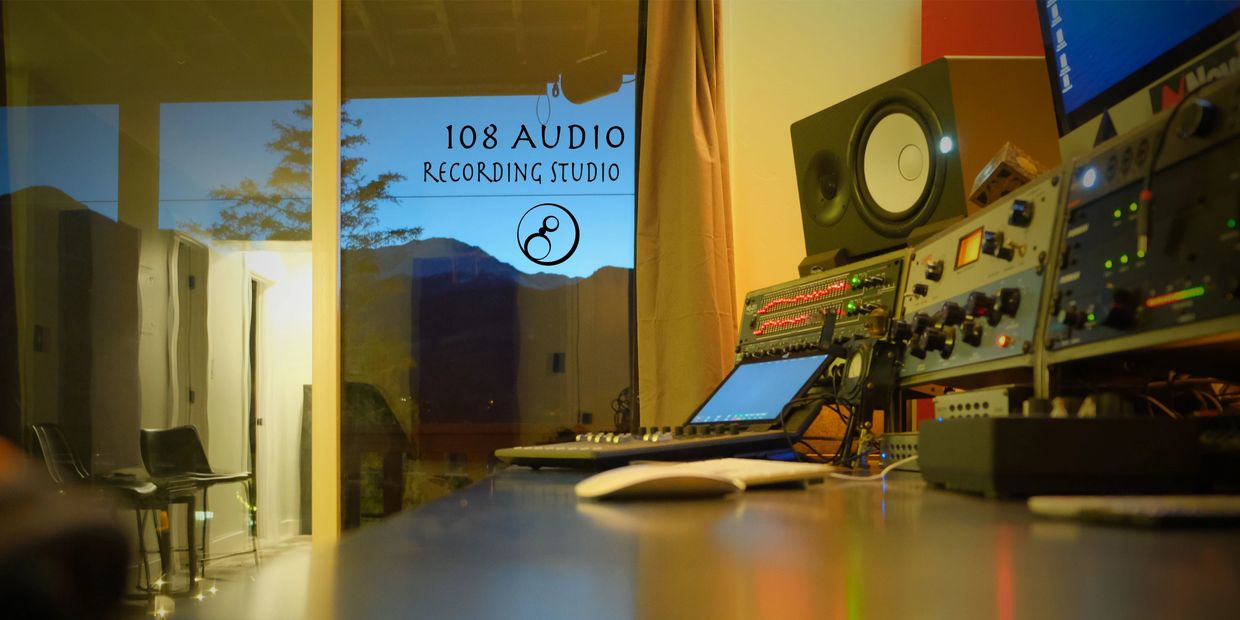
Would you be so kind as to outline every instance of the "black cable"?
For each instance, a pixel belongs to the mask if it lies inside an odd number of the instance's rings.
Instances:
[[[839,376],[842,372],[842,365],[841,368],[841,373],[831,372],[832,379],[832,383],[833,397],[838,403],[839,399]]]
[[[780,430],[789,448],[794,460],[801,461],[799,453],[797,452],[787,429],[787,413],[793,402],[791,401],[782,408],[779,415],[780,425]]]
[[[848,424],[846,426],[843,439],[837,449],[833,457],[833,463],[842,464],[845,458],[851,450],[852,437],[856,432],[857,417],[852,407],[845,402],[845,406],[849,408],[850,412]]]
[[[787,427],[787,418],[792,408],[803,403],[818,401],[818,408],[825,406],[826,400],[823,396],[822,390],[816,390],[812,384],[806,391],[805,395],[789,400],[781,409],[779,415],[780,431],[788,445],[794,459],[800,460],[799,455],[796,451]]]
[[[848,410],[848,423],[846,426],[843,438],[840,445],[837,449],[836,459],[840,461],[846,458],[851,449],[851,440],[856,431],[855,425],[857,419],[853,408],[850,403],[843,403]]]
[[[817,406],[820,408],[825,405],[826,399],[821,396],[821,394],[813,395],[806,394],[806,396],[795,398],[789,401],[781,410],[779,415],[780,427],[780,431],[789,447],[794,459],[800,461],[800,455],[796,450],[790,434],[787,427],[787,417],[792,407],[807,402],[820,401]]]
[[[1183,106],[1194,97],[1196,90],[1186,92],[1185,96],[1173,107],[1161,130],[1157,141],[1151,154],[1150,162],[1143,180],[1142,187],[1138,195],[1139,210],[1137,216],[1137,248],[1138,256],[1144,257],[1148,250],[1149,226],[1149,212],[1154,196],[1152,190],[1152,183],[1158,160],[1162,151],[1171,127]]]
[[[831,372],[832,377],[833,410],[839,418],[841,422],[847,426],[849,422],[849,418],[845,417],[839,408],[842,404],[847,408],[847,403],[841,403],[839,392],[839,376],[842,372],[843,366],[834,367],[840,369],[841,373]]]
[[[841,423],[847,426],[849,419],[844,413],[841,409],[841,405],[838,403],[832,403],[831,409],[837,416]]]
[[[844,364],[838,367],[839,371],[833,375],[833,385],[836,397],[835,403],[837,414],[845,426],[844,433],[833,457],[832,462],[837,463],[843,458],[850,449],[850,439],[855,431],[854,424],[855,416],[850,402],[846,399],[841,399],[839,385],[840,376],[846,370],[847,359]],[[846,418],[839,409],[841,406],[849,411]]]
[[[826,453],[813,446],[809,441],[839,441],[843,438],[833,437],[804,437],[796,443],[803,446],[808,450],[810,455],[819,460],[813,462],[831,464],[836,464],[835,456]]]
[[[842,465],[847,463],[848,457],[851,452],[852,437],[855,433],[855,417],[850,411],[849,423],[845,430],[844,437],[838,447],[835,455],[834,462]]]
[[[803,456],[812,459],[810,462],[821,464],[827,464],[829,461],[825,459],[825,455],[820,452],[807,442],[803,440],[799,440],[796,444],[805,446],[810,452],[803,455],[798,453],[799,456]]]
[[[630,403],[631,399],[631,391],[629,387],[624,387],[612,401],[611,406],[613,413],[613,422],[617,430],[621,432],[627,432],[631,424],[631,414],[632,408]]]

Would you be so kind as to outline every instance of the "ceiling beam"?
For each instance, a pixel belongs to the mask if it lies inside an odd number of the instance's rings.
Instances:
[[[155,27],[140,28],[147,36],[151,40],[161,49],[168,60],[176,64],[184,64],[189,60],[184,50],[175,46],[161,34],[161,28]],[[133,8],[131,2],[117,2],[116,4],[126,15],[130,24],[140,24],[145,23],[149,26],[154,26],[151,22],[150,13],[142,14]],[[153,5],[149,4],[145,7],[149,10]]]
[[[247,62],[255,63],[255,59],[248,49],[244,42],[240,40],[226,24],[220,20],[211,7],[209,3],[202,0],[196,0],[194,4],[198,7],[211,23],[215,25],[220,32],[228,39]]]
[[[289,7],[289,3],[284,1],[279,1],[275,3],[288,26],[289,30],[293,32],[307,54],[312,53],[311,42],[308,35],[302,29],[302,25],[297,19]]]
[[[57,10],[52,8],[58,3],[46,2],[35,2],[34,5],[39,7],[49,20],[67,33],[77,43],[105,64],[112,65],[113,59],[97,45],[92,42],[83,32],[68,21]]]
[[[438,23],[438,29],[442,38],[444,49],[451,67],[456,67],[459,63],[459,57],[457,48],[448,18],[445,0],[435,0],[434,5],[434,11],[436,15]]]
[[[353,6],[361,21],[365,32],[364,36],[368,39],[376,56],[386,62],[387,66],[391,67],[395,65],[395,61],[390,42],[385,27],[381,21],[372,19],[370,11],[367,7],[367,3],[363,1],[357,1],[346,4]]]
[[[585,49],[582,56],[587,56],[599,51],[597,48],[598,44],[601,14],[601,6],[599,2],[595,1],[590,3],[587,7]]]
[[[513,19],[515,23],[514,40],[517,53],[521,64],[523,65],[527,64],[527,45],[522,0],[511,0]]]

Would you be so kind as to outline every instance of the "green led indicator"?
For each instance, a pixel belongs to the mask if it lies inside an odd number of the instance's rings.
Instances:
[[[1090,312],[1091,313],[1088,313],[1086,318],[1088,322],[1094,322],[1096,317],[1094,313]]]
[[[1104,264],[1105,268],[1108,270],[1112,269],[1114,265],[1113,261],[1111,259],[1107,259]]]
[[[855,311],[857,307],[855,303],[853,302],[849,302],[846,307],[846,309],[850,312]]]
[[[1139,259],[1141,259],[1145,258],[1146,254],[1147,253],[1143,250],[1138,250],[1136,254]]]
[[[1233,230],[1237,228],[1237,218],[1229,218],[1226,222],[1226,227]]]
[[[860,277],[855,275],[850,279],[850,284],[854,287],[856,287],[860,285],[861,281]]]
[[[1114,218],[1119,219],[1122,217],[1123,213],[1121,209],[1117,208],[1113,211],[1113,214]]]
[[[1132,202],[1129,206],[1129,211],[1134,213],[1138,211],[1138,205],[1136,202]]]
[[[1123,264],[1127,264],[1129,261],[1129,257],[1127,254],[1123,254],[1120,258],[1120,262]]]

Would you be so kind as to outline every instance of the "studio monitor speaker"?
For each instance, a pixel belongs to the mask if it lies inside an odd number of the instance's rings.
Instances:
[[[797,122],[791,128],[807,254],[811,256],[840,249],[848,259],[866,256],[903,245],[914,230],[937,221],[964,215],[969,211],[968,195],[975,176],[1008,140],[1046,166],[1059,163],[1058,135],[1044,59],[1036,57],[949,57],[936,60]]]

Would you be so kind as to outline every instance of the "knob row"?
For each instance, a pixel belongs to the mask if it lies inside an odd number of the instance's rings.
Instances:
[[[747,425],[739,423],[720,423],[699,425],[651,427],[640,427],[636,433],[598,432],[590,432],[576,435],[574,441],[588,443],[600,443],[615,444],[638,440],[650,442],[660,442],[682,437],[707,436],[738,435],[746,429]]]
[[[966,321],[984,319],[993,327],[999,324],[1003,316],[1015,317],[1019,309],[1021,300],[1021,292],[1019,288],[1002,288],[995,296],[979,292],[970,293],[964,305],[951,301],[945,302],[934,315],[918,312],[908,322],[900,321],[893,322],[893,335],[896,340],[908,340],[914,336],[919,336],[932,326],[952,326],[963,325]]]

